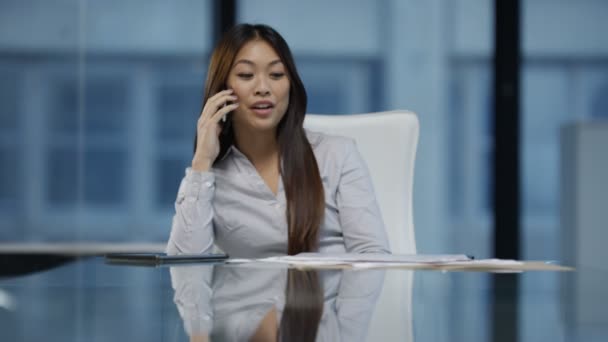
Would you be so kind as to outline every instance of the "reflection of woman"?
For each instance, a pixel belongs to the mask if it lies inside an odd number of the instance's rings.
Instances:
[[[305,271],[267,268],[215,267],[198,266],[194,267],[171,267],[171,278],[175,293],[174,299],[192,341],[250,341],[365,341],[376,301],[383,285],[384,271]],[[213,282],[209,280],[213,271]]]
[[[335,252],[389,252],[386,234],[367,169],[351,139],[304,131],[303,126],[307,97],[287,44],[279,34],[268,26],[241,24],[228,31],[213,52],[208,72],[202,112],[198,121],[194,157],[179,188],[171,234],[167,249],[168,253],[197,253],[210,251],[214,243],[231,256],[259,256],[310,251]]]
[[[277,333],[280,341],[290,341],[294,342],[301,341],[313,341],[317,338],[318,327],[322,317],[324,301],[323,291],[316,271],[302,271],[293,269],[288,271],[287,284],[285,291],[285,305]],[[271,315],[276,311],[270,311]]]

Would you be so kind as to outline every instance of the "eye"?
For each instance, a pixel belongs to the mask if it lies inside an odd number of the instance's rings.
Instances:
[[[240,78],[245,79],[250,79],[254,76],[253,75],[252,73],[239,73],[236,75]]]
[[[271,78],[275,79],[279,79],[285,76],[285,73],[281,72],[275,72],[270,74]]]

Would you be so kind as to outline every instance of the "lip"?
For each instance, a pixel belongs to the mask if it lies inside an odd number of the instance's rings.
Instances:
[[[257,116],[262,117],[268,117],[272,112],[274,108],[274,104],[272,101],[264,100],[262,101],[258,101],[252,104],[250,108]],[[260,109],[254,107],[259,105],[268,105],[271,107],[264,109]]]

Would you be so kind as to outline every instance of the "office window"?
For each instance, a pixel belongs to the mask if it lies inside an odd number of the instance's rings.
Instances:
[[[527,63],[522,70],[522,91],[525,95],[522,100],[522,145],[525,146],[522,156],[522,188],[523,212],[526,217],[539,219],[551,215],[556,215],[558,211],[559,198],[558,172],[553,172],[559,168],[559,151],[558,146],[560,125],[567,120],[576,116],[569,109],[569,83],[567,71],[559,66],[545,66],[541,64]]]
[[[185,173],[186,167],[190,166],[189,160],[186,158],[177,159],[179,158],[160,157],[155,166],[158,171],[157,184],[156,189],[157,193],[156,198],[156,206],[163,209],[170,209],[175,201],[179,184]]]
[[[18,193],[19,168],[21,160],[19,157],[20,139],[20,127],[18,119],[19,113],[18,103],[19,97],[19,81],[17,73],[6,70],[0,70],[0,211],[5,212],[9,215],[14,214],[16,208]]]
[[[17,168],[18,162],[17,155],[17,151],[13,148],[1,146],[0,149],[0,172],[0,210],[4,209],[8,211],[10,209],[14,206],[14,202],[17,195]]]
[[[0,227],[8,239],[23,240],[130,239],[165,240],[172,209],[168,204],[159,210],[157,194],[162,191],[172,204],[183,171],[171,171],[164,186],[158,180],[172,168],[157,162],[165,159],[168,166],[180,159],[184,166],[191,156],[193,131],[186,117],[199,111],[204,76],[200,66],[206,67],[206,57],[212,43],[212,2],[193,0],[164,1],[160,0],[122,2],[68,1],[59,6],[46,1],[15,2],[5,11],[0,11],[0,20],[13,34],[0,36],[0,176]],[[165,93],[174,101],[158,100]],[[157,91],[165,82],[170,89]],[[172,138],[188,136],[183,142]],[[158,75],[174,75],[170,83],[167,77]],[[31,18],[26,21],[12,20],[15,18]],[[184,104],[192,98],[195,105]],[[157,115],[161,111],[169,114],[161,117]],[[192,84],[197,90],[187,91]],[[186,74],[188,81],[179,81]],[[12,210],[16,206],[25,212]]]
[[[587,83],[591,83],[588,88],[589,104],[589,116],[595,119],[608,120],[608,60],[602,67],[596,68],[588,68],[583,74],[588,81]]]
[[[120,75],[112,76],[99,76],[92,73],[82,90],[85,94],[79,93],[77,79],[60,79],[53,84],[52,105],[49,115],[48,170],[46,174],[47,200],[51,206],[74,207],[81,196],[86,206],[119,206],[124,204],[126,199],[125,183],[127,168],[127,153],[128,149],[127,130],[129,122],[128,93],[128,80]],[[77,134],[83,125],[83,135]],[[83,112],[78,114],[82,105]],[[79,195],[80,186],[83,194]]]
[[[491,122],[492,70],[492,0],[415,1],[409,0],[368,1],[364,0],[307,1],[287,0],[238,1],[238,22],[268,23],[282,34],[291,48],[309,96],[309,113],[341,114],[403,109],[416,112],[420,122],[419,142],[416,158],[413,202],[417,249],[421,253],[470,253],[479,258],[492,256],[491,164],[493,151]],[[449,326],[450,318],[471,314],[462,310],[461,299],[455,298],[453,306],[446,308],[445,315],[422,323],[423,327],[447,326],[446,335],[458,340],[483,341],[488,339],[484,332],[477,336],[465,336],[467,327]],[[468,308],[475,307],[478,315],[471,316],[470,323],[487,326],[487,301],[466,302]]]
[[[85,151],[85,160],[84,165],[85,169],[84,198],[86,204],[93,206],[122,206],[126,201],[126,196],[129,189],[126,183],[127,177],[126,172],[128,163],[126,148],[88,147]]]
[[[563,125],[576,121],[588,122],[604,117],[607,106],[608,63],[605,34],[608,28],[602,14],[608,10],[608,5],[605,1],[585,0],[573,2],[567,1],[537,1],[527,0],[522,2],[522,27],[523,63],[521,69],[521,145],[522,227],[521,242],[522,258],[530,260],[552,259],[562,260],[562,244],[568,245],[568,241],[563,241],[560,225],[560,130]],[[562,312],[559,306],[536,306],[533,298],[521,298],[520,340],[564,340]],[[560,295],[560,280],[557,275],[541,285],[555,294],[557,299]],[[519,285],[526,289],[538,286],[534,277],[529,277]],[[540,327],[534,324],[537,316],[544,316],[550,324]]]
[[[90,75],[80,94],[78,81],[74,79],[58,80],[53,84],[53,108],[50,114],[50,131],[55,134],[75,136],[79,130],[79,126],[83,119],[84,135],[94,137],[104,137],[123,138],[126,131],[128,100],[127,78],[118,76],[110,76]],[[79,114],[80,95],[82,96],[84,112]]]
[[[4,133],[8,133],[17,129],[17,102],[18,98],[17,77],[16,73],[5,70],[0,70],[0,129]]]
[[[341,58],[324,57],[305,54],[296,57],[297,61],[298,71],[307,90],[308,100],[307,112],[319,114],[347,114],[368,112],[381,110],[382,102],[381,91],[382,87],[381,64],[379,58],[359,58],[347,55]]]
[[[189,72],[182,70],[174,70],[170,72],[161,72],[159,76],[159,84],[156,89],[158,125],[156,129],[157,153],[155,165],[157,172],[155,184],[156,195],[155,207],[166,209],[171,208],[175,200],[180,181],[184,175],[185,168],[191,164],[193,149],[193,143],[196,132],[196,124],[200,114],[203,97],[204,76],[201,69]]]
[[[159,210],[152,195],[158,186],[157,169],[159,138],[156,133],[158,108],[157,75],[170,66],[177,65],[188,74],[189,66],[204,64],[212,39],[212,1],[189,0],[59,1],[32,0],[1,2],[0,17],[3,29],[0,39],[0,238],[3,242],[88,241],[167,241],[172,209]],[[155,293],[142,293],[137,284],[150,280],[135,274],[128,282],[133,285],[133,293],[117,299],[133,311],[124,327],[140,326],[139,313],[151,309],[140,304]],[[83,308],[81,297],[70,303],[46,303],[54,310],[56,322],[67,322],[62,311]],[[31,286],[23,290],[35,297],[41,295],[36,283],[42,279],[32,279]],[[43,302],[33,306],[19,307],[21,311],[45,311]],[[96,276],[83,270],[77,281],[91,281]],[[76,336],[66,331],[64,340],[84,340],[86,333]],[[134,340],[150,340],[157,336],[145,331]],[[188,156],[191,152],[191,140],[186,147],[175,149]],[[80,326],[93,327],[99,322],[83,319]],[[74,282],[60,273],[54,281]],[[106,331],[103,340],[114,340],[113,331]],[[25,329],[26,336],[37,336],[33,329]],[[172,135],[179,135],[179,129],[168,128]],[[57,327],[46,324],[40,331]],[[151,321],[151,325],[160,327],[160,321]],[[202,87],[203,77],[194,82]],[[168,150],[165,158],[174,158]],[[188,139],[192,138],[192,131],[188,129]],[[184,113],[177,109],[173,115]],[[201,101],[197,92],[195,101]],[[175,101],[177,107],[183,98]]]
[[[47,153],[47,165],[46,174],[47,194],[46,201],[56,206],[74,206],[78,200],[77,165],[78,156],[74,148],[55,148]]]
[[[196,128],[195,124],[199,117],[200,111],[202,108],[204,78],[191,77],[192,81],[188,83],[184,82],[174,82],[163,80],[163,84],[159,85],[157,90],[158,94],[158,98],[159,124],[157,130],[158,138],[162,141],[166,140],[183,142],[186,140],[192,140]]]
[[[489,60],[475,61],[464,61],[456,59],[452,64],[452,78],[450,83],[449,100],[450,115],[448,117],[450,129],[448,133],[447,145],[449,163],[452,167],[445,170],[449,188],[449,204],[451,217],[466,226],[475,226],[479,229],[488,230],[489,223],[493,206],[492,201],[492,180],[493,138],[491,114],[491,70]],[[462,197],[466,196],[467,200],[463,201]]]

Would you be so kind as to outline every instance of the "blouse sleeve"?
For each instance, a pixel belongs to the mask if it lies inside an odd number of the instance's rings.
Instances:
[[[213,267],[207,266],[179,266],[170,268],[171,283],[174,290],[174,295],[173,300],[183,321],[184,329],[189,336],[203,336],[207,335],[211,332],[214,312],[211,304],[213,293],[212,289],[213,271]]]
[[[356,253],[390,253],[385,227],[375,195],[370,175],[366,165],[359,153],[354,140],[349,140],[345,153],[345,157],[342,167],[337,192],[337,202],[341,227],[347,252]]]
[[[166,249],[167,254],[187,254],[206,253],[211,251],[214,242],[213,219],[214,215],[213,206],[213,202],[215,187],[215,178],[213,172],[200,172],[187,168],[185,176],[181,182],[175,204],[175,214],[173,218],[170,236]]]
[[[385,270],[369,270],[362,272],[351,270],[345,270],[342,274],[339,291],[337,296],[335,305],[342,341],[365,341],[367,338],[368,330],[374,311],[378,299],[381,293],[384,282]]]

